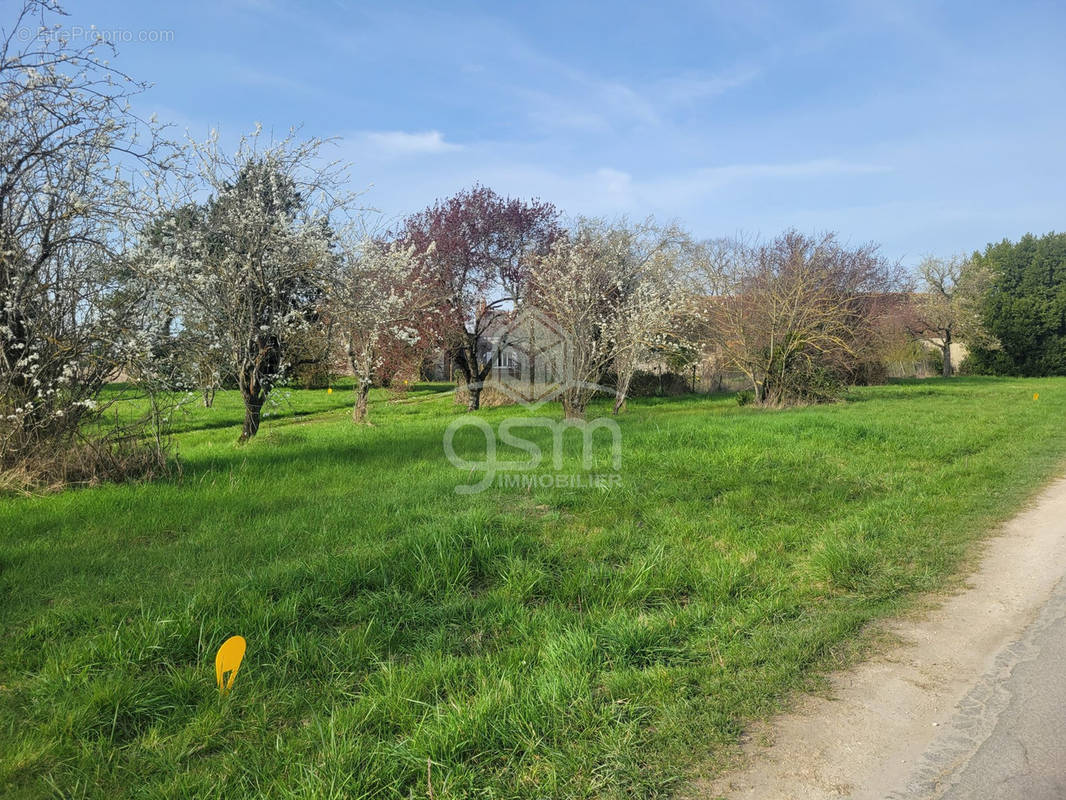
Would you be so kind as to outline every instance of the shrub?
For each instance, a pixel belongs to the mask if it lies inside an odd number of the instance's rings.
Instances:
[[[302,389],[324,389],[331,385],[334,377],[329,364],[323,360],[312,363],[301,364],[293,369],[287,382],[290,387]],[[236,388],[228,386],[225,388]]]
[[[788,391],[781,395],[782,403],[788,405],[801,405],[834,402],[840,399],[846,391],[848,382],[844,373],[813,364],[805,364],[795,370]]]
[[[123,435],[81,440],[61,450],[40,450],[31,457],[24,458],[9,468],[0,470],[0,492],[33,492],[58,490],[68,485],[96,485],[106,482],[149,480],[167,472],[174,465],[168,464],[167,449],[142,435]]]
[[[993,350],[985,348],[973,348],[959,366],[959,374],[966,375],[1016,375],[1020,372],[1011,357],[1005,350]]]
[[[648,370],[635,370],[631,380],[627,397],[676,396],[692,392],[689,379],[679,373],[667,370],[661,373]],[[617,376],[613,373],[607,373],[601,382],[605,389],[613,389],[617,383]]]
[[[478,407],[483,408],[491,408],[516,404],[513,396],[501,390],[490,381],[485,384],[480,393]],[[458,384],[455,393],[455,403],[469,408],[469,393],[464,384]]]
[[[849,366],[844,377],[847,384],[858,386],[866,386],[881,385],[887,382],[888,374],[888,368],[884,361],[879,359],[866,359]]]

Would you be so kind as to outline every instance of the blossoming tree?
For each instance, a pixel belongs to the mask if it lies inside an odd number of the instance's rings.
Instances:
[[[368,390],[378,380],[389,350],[425,342],[425,329],[439,311],[439,295],[435,290],[437,285],[423,271],[423,258],[433,255],[434,245],[430,242],[427,253],[418,253],[413,245],[382,241],[365,236],[343,236],[342,261],[332,288],[328,305],[331,324],[339,346],[356,380],[356,396],[353,412],[353,422],[366,422]]]
[[[492,348],[488,342],[494,323],[504,314],[512,312],[522,302],[532,260],[548,252],[553,241],[561,234],[558,212],[552,204],[501,197],[487,187],[475,186],[407,218],[397,239],[424,255],[427,279],[433,281],[445,301],[439,329],[443,349],[459,371],[468,393],[468,408],[479,409],[482,387],[492,368]]]
[[[624,406],[632,378],[637,368],[656,355],[663,355],[677,348],[679,316],[686,296],[680,276],[687,272],[686,262],[691,258],[694,246],[687,234],[676,225],[658,226],[649,220],[637,225],[617,225],[611,232],[623,241],[616,267],[618,271],[617,298],[605,320],[605,334],[611,349],[611,368],[615,375],[615,395],[613,413],[617,414]]]
[[[686,236],[674,227],[659,228],[649,221],[638,225],[612,224],[596,219],[578,219],[567,236],[559,238],[549,253],[536,261],[531,274],[528,301],[554,321],[563,336],[567,350],[565,361],[566,374],[559,391],[565,416],[582,419],[588,402],[599,389],[604,374],[612,367],[617,373],[615,412],[622,408],[634,369],[658,346],[665,346],[671,322],[680,305],[681,291],[675,276]]]
[[[151,120],[141,120],[130,111],[129,99],[144,87],[107,63],[110,45],[96,40],[76,46],[58,25],[49,24],[61,11],[52,3],[27,0],[10,28],[0,29],[0,468],[24,463],[27,458],[59,462],[73,441],[89,430],[87,423],[99,412],[101,387],[138,352],[143,352],[143,325],[131,296],[117,290],[139,227],[155,209],[156,185],[177,152],[164,141],[161,128]]]
[[[322,310],[338,261],[334,230],[354,209],[354,196],[344,188],[345,166],[321,161],[322,140],[299,141],[292,133],[279,142],[262,143],[259,129],[243,139],[232,157],[221,148],[217,134],[192,148],[199,181],[187,191],[207,190],[209,198],[197,206],[197,218],[190,224],[172,225],[169,246],[159,251],[155,270],[160,279],[176,281],[178,314],[186,330],[197,332],[186,341],[203,345],[202,362],[210,365],[220,349],[241,393],[245,409],[241,441],[257,435],[265,402],[299,357],[293,342],[304,339],[309,329],[323,324]]]

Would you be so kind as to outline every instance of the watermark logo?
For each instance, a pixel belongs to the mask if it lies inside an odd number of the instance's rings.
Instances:
[[[149,29],[99,28],[94,25],[74,25],[67,27],[60,26],[48,27],[20,27],[17,31],[16,38],[23,42],[37,41],[48,42],[60,42],[72,44],[89,43],[96,43],[112,45],[134,43],[172,43],[175,39],[175,32],[171,29]]]
[[[537,407],[558,398],[569,383],[574,380],[571,348],[565,335],[555,323],[534,309],[525,309],[516,315],[503,318],[499,325],[490,327],[490,336],[492,344],[492,383],[498,390],[518,403],[528,407]]]
[[[614,419],[600,418],[588,422],[584,421],[519,416],[504,418],[495,430],[484,418],[465,414],[450,423],[444,434],[444,452],[451,464],[471,476],[481,476],[473,482],[456,486],[456,494],[476,494],[494,485],[507,488],[607,488],[620,485],[622,431]],[[455,447],[455,436],[466,429],[476,429],[483,438],[483,459],[476,460],[460,456]],[[563,472],[565,436],[571,429],[580,434],[581,450],[581,472]],[[536,439],[521,436],[518,431],[545,429],[550,433],[552,474],[538,471],[545,461],[543,449]],[[520,460],[502,460],[498,455],[499,444],[522,451],[527,457]],[[596,472],[599,460],[597,448],[606,445],[609,453],[608,468]],[[604,432],[596,438],[597,431]]]
[[[456,486],[457,494],[477,494],[495,485],[502,488],[536,488],[603,489],[621,485],[622,436],[620,427],[614,418],[597,418],[590,421],[526,415],[507,416],[495,428],[482,417],[470,414],[455,419],[446,429],[443,442],[444,452],[450,463],[469,477],[469,482]],[[501,315],[488,327],[491,367],[488,379],[478,388],[492,390],[530,411],[560,398],[567,389],[580,383],[573,364],[573,347],[559,326],[535,309],[527,308],[516,314]],[[580,442],[580,461],[567,472],[565,454],[566,441]],[[472,437],[478,458],[463,457],[456,448],[456,436],[466,439],[468,452]],[[501,457],[500,448],[508,448],[523,457],[517,459]],[[550,459],[551,472],[542,469]]]

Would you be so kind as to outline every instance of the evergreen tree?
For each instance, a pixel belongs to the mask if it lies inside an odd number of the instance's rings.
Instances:
[[[975,254],[974,261],[992,272],[992,282],[983,304],[985,322],[989,331],[1003,346],[998,350],[975,347],[967,366],[970,371],[995,374],[1029,376],[1066,375],[1066,233],[1050,233],[1038,238],[1028,233],[1015,244],[1007,240],[988,246],[983,254]]]

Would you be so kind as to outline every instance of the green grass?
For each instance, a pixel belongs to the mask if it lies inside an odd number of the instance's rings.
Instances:
[[[239,448],[240,399],[221,393],[213,410],[196,409],[176,420],[183,473],[169,481],[0,499],[0,797],[428,797],[427,759],[435,798],[667,796],[736,739],[745,721],[770,714],[787,695],[839,661],[869,621],[901,609],[919,592],[942,588],[973,550],[972,544],[1058,470],[1066,451],[1066,380],[956,379],[855,390],[846,404],[782,411],[741,408],[729,397],[633,401],[623,419],[622,485],[606,489],[499,489],[461,498],[453,487],[469,480],[442,456],[442,432],[458,411],[451,398],[421,386],[410,402],[396,405],[375,394],[370,428],[353,426],[347,419],[349,392],[296,392],[267,419],[257,441]],[[232,694],[222,699],[214,686],[213,653],[232,633],[245,636],[249,649]],[[492,424],[523,410],[500,408],[478,412]],[[567,439],[567,473],[579,468],[578,442]],[[476,437],[460,437],[458,446],[477,459]]]

